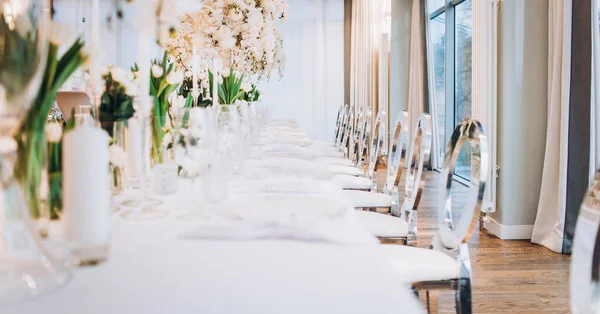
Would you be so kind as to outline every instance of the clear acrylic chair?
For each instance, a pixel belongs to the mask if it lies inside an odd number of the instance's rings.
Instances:
[[[456,313],[467,314],[472,313],[471,282],[471,266],[468,242],[477,224],[483,198],[490,169],[488,161],[488,146],[487,139],[479,122],[472,119],[465,119],[455,128],[445,154],[441,182],[442,188],[438,202],[438,230],[434,238],[430,249],[409,246],[389,245],[383,245],[382,249],[387,252],[392,266],[402,279],[411,284],[415,292],[426,291],[429,310],[429,291],[436,290],[452,290],[455,294]],[[468,196],[457,224],[453,219],[453,213],[451,188],[454,181],[455,168],[460,150],[465,143],[469,145],[472,151],[471,158],[471,180],[468,187]],[[456,258],[448,254],[458,254]]]
[[[428,165],[431,148],[431,117],[425,113],[421,115],[414,129],[414,138],[411,144],[409,166],[405,179],[404,196],[404,201],[400,209],[399,204],[399,185],[404,167],[404,160],[407,135],[407,128],[404,123],[405,111],[396,122],[395,135],[389,157],[386,182],[383,193],[371,193],[359,191],[344,191],[345,195],[354,207],[361,210],[356,213],[358,218],[363,224],[367,230],[377,237],[388,240],[396,240],[412,246],[416,246],[417,240],[417,210],[425,181],[425,170]],[[385,209],[390,214],[368,211],[373,209]]]
[[[600,171],[597,172],[586,193],[580,208],[576,226],[572,249],[570,279],[570,285],[571,307],[572,313],[589,314],[595,314],[600,312],[600,231],[599,227],[600,217]]]

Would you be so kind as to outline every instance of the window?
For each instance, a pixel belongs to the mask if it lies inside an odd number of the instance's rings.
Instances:
[[[456,125],[465,118],[471,116],[472,82],[471,60],[472,54],[472,0],[427,0],[427,10],[429,17],[429,46],[433,60],[429,60],[430,67],[433,67],[434,79],[432,88],[434,92],[435,119],[437,124],[438,152],[443,160],[446,145]],[[455,171],[457,175],[465,179],[470,178],[471,155],[469,145],[464,145],[458,159]]]

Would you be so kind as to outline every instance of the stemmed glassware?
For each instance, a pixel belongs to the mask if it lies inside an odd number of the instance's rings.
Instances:
[[[47,1],[37,0],[0,0],[0,42],[4,43],[0,52],[0,239],[0,307],[50,293],[65,285],[70,278],[70,272],[46,252],[40,241],[38,233],[33,224],[27,203],[24,198],[23,189],[15,178],[15,164],[17,156],[17,146],[13,136],[13,132],[25,115],[38,91],[43,75],[47,58],[47,35],[48,9],[43,7]]]
[[[150,114],[150,109],[152,105],[152,98],[149,96],[140,96],[136,97],[134,107],[135,107],[137,122],[139,125],[139,136],[134,137],[137,141],[141,141],[141,145],[135,145],[141,148],[138,153],[138,161],[143,164],[139,179],[141,194],[135,198],[126,200],[121,203],[122,207],[130,208],[121,215],[124,219],[137,220],[149,220],[161,218],[167,215],[166,211],[157,208],[163,203],[160,200],[149,197],[149,170],[150,166],[149,155],[150,151],[149,142],[150,123],[151,119]]]
[[[179,176],[191,180],[190,190],[184,190],[184,194],[177,198],[179,202],[189,203],[190,206],[196,206],[201,199],[198,196],[196,183],[200,177],[206,174],[208,170],[212,156],[211,152],[214,148],[214,127],[212,123],[212,114],[210,110],[198,107],[191,108],[182,108],[172,112],[173,118],[173,141],[175,160],[179,167]]]

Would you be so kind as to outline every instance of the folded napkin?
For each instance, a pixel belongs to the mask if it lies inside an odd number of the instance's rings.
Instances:
[[[197,227],[184,233],[182,237],[189,240],[220,240],[243,241],[275,239],[325,243],[347,245],[378,245],[378,240],[359,226],[339,224],[327,224],[308,226],[297,225],[281,223],[238,223],[240,224],[217,225],[205,225]]]
[[[376,244],[377,240],[363,228],[354,215],[354,209],[344,200],[322,196],[310,195],[297,196],[293,195],[280,195],[260,194],[247,197],[242,196],[234,202],[222,206],[215,214],[219,218],[197,226],[183,234],[183,238],[192,239],[247,240],[266,239],[280,239],[329,243],[336,244]]]

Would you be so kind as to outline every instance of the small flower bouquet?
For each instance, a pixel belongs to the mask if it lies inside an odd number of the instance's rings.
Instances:
[[[169,98],[172,94],[179,86],[183,82],[184,74],[176,68],[175,64],[168,62],[168,55],[166,50],[161,61],[155,60],[152,65],[151,75],[150,90],[154,100],[151,125],[152,129],[152,148],[151,159],[155,164],[164,162],[164,149],[163,142],[165,131],[171,124],[169,113]]]
[[[102,95],[99,111],[99,119],[104,129],[108,132],[110,136],[113,136],[113,123],[119,121],[126,121],[132,117],[134,113],[133,102],[134,97],[137,96],[137,84],[133,73],[118,67],[110,67],[103,71],[102,77],[104,81],[104,91]]]

